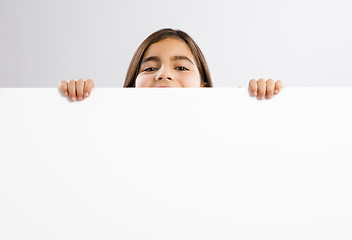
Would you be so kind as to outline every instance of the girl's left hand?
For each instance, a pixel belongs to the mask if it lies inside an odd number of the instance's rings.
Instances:
[[[257,81],[254,79],[250,80],[249,85],[249,89],[251,96],[258,96],[259,101],[260,100],[264,99],[265,96],[267,100],[272,98],[274,94],[277,95],[284,86],[281,80],[279,80],[275,82],[271,79],[269,79],[266,81],[262,78],[261,78]]]

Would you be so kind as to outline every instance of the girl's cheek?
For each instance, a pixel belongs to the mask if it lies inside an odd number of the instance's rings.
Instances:
[[[190,74],[184,74],[181,76],[179,76],[180,81],[182,86],[185,87],[199,87],[200,83],[200,76],[197,76],[199,75],[192,73],[188,73]]]
[[[136,86],[139,87],[150,87],[152,84],[154,76],[148,75],[149,76],[138,75],[136,79]]]
[[[138,87],[142,87],[143,81],[143,77],[140,75],[138,75],[136,79],[135,86]]]

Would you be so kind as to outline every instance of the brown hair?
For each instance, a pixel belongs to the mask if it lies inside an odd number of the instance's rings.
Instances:
[[[128,69],[123,87],[135,87],[135,81],[137,77],[138,73],[140,69],[140,64],[142,60],[143,55],[152,44],[167,38],[179,38],[185,41],[189,47],[194,56],[198,70],[200,74],[201,78],[202,87],[213,87],[213,86],[209,70],[204,56],[200,49],[193,39],[186,33],[180,30],[176,30],[168,28],[164,28],[153,33],[144,40],[138,48],[135,53],[131,61]]]

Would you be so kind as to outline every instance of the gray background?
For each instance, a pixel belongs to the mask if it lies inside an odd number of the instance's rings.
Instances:
[[[208,63],[215,87],[228,87],[247,86],[250,79],[270,78],[283,81],[285,86],[302,87],[308,86],[323,87],[352,86],[352,2],[347,0],[302,0],[290,1],[268,0],[207,1],[203,0],[194,1],[180,0],[176,1],[154,0],[143,1],[71,0],[50,1],[44,0],[0,0],[0,87],[57,87],[59,81],[82,78],[92,78],[96,87],[122,87],[128,66],[135,51],[142,41],[153,32],[162,28],[168,27],[185,31],[195,40],[202,50]]]

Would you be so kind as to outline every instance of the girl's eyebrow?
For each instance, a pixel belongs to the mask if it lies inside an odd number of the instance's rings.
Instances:
[[[192,61],[186,56],[176,56],[169,58],[172,60],[170,61],[180,60],[184,60],[188,61],[194,65],[193,61]],[[141,65],[146,62],[149,61],[156,61],[160,62],[160,58],[156,56],[152,56],[148,57],[142,60]]]

